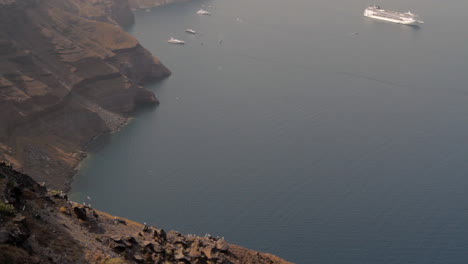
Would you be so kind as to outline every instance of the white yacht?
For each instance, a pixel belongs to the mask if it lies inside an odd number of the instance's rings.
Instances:
[[[181,40],[173,38],[172,36],[167,42],[173,44],[185,44],[185,42]]]
[[[419,20],[418,16],[410,12],[402,13],[381,9],[379,5],[375,5],[369,7],[365,9],[364,14],[364,16],[380,20],[382,20],[395,23],[409,25],[416,25],[424,23],[423,21]]]
[[[211,13],[205,10],[201,9],[197,11],[197,14],[202,15],[211,15]]]
[[[194,34],[195,36],[196,32],[196,31],[192,29],[186,29],[185,32],[192,34]]]

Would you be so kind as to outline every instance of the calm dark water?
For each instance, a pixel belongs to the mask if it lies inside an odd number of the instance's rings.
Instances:
[[[361,15],[369,1],[290,0],[217,0],[192,2],[137,13],[137,24],[128,31],[136,36],[173,71],[173,75],[162,83],[151,86],[162,102],[158,108],[140,113],[130,125],[108,139],[103,146],[86,161],[73,186],[72,197],[83,202],[89,194],[93,206],[114,214],[186,233],[211,234],[250,248],[273,253],[297,263],[373,263],[468,263],[468,14],[468,1],[404,0],[382,0],[378,3],[389,9],[410,10],[420,14],[426,23],[421,29],[370,20]],[[194,14],[203,4],[214,6],[211,17]],[[188,45],[175,47],[164,42],[171,36],[184,39]],[[194,37],[183,32],[188,27],[200,33]]]

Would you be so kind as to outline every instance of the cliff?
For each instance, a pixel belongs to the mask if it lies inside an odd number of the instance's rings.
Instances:
[[[140,85],[169,76],[170,72],[132,37],[120,28],[135,21],[130,9],[139,3],[132,0],[132,6],[125,0],[0,0],[0,158],[23,172],[13,170],[11,165],[0,163],[0,263],[58,263],[62,264],[73,263],[140,263],[261,264],[289,264],[276,256],[250,250],[228,243],[221,238],[191,236],[144,225],[125,219],[115,217],[94,209],[89,205],[81,205],[68,200],[64,192],[47,189],[45,185],[57,190],[67,190],[74,169],[84,156],[84,146],[98,135],[115,130],[122,126],[139,106],[158,104],[155,95]],[[162,0],[149,3],[153,6],[174,1]],[[34,175],[34,179],[23,173]]]
[[[0,163],[0,263],[58,263],[62,264],[93,263],[194,263],[207,264],[211,263],[236,264],[259,264],[263,263],[274,264],[286,264],[290,263],[274,256],[250,250],[227,243],[224,239],[211,237],[186,236],[174,231],[166,231],[155,227],[145,226],[127,219],[114,217],[85,205],[80,205],[69,201],[64,193],[50,190],[38,184],[28,176],[12,169],[4,164]]]
[[[127,0],[0,0],[0,159],[9,162],[22,171],[33,175],[38,182],[45,182],[55,189],[67,190],[75,167],[84,156],[84,146],[98,135],[118,129],[140,105],[156,105],[158,101],[154,94],[140,85],[146,82],[161,79],[170,74],[169,70],[139,44],[137,40],[122,30],[120,26],[132,23],[134,18]]]

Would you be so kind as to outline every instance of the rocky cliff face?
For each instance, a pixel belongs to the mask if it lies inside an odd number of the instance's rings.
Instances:
[[[290,263],[275,256],[245,249],[238,246],[229,244],[223,239],[211,237],[186,236],[174,231],[166,231],[155,227],[145,226],[126,219],[117,218],[96,210],[86,205],[80,205],[69,201],[63,192],[51,191],[38,184],[28,176],[13,170],[4,164],[0,164],[0,263],[58,263],[62,264],[73,263],[114,263],[162,263],[237,264],[286,264]]]
[[[46,182],[55,189],[67,190],[74,169],[83,157],[83,146],[96,136],[119,128],[139,105],[159,103],[153,93],[140,85],[146,82],[159,79],[171,74],[166,68],[131,36],[122,30],[120,26],[134,22],[127,0],[0,0],[0,159],[11,163],[21,170],[31,174],[40,182]]]
[[[23,171],[32,173],[37,181],[44,182],[54,189],[67,190],[73,169],[83,157],[83,146],[97,135],[117,129],[126,122],[130,114],[140,105],[148,104],[153,105],[158,103],[155,95],[140,85],[146,82],[161,79],[171,73],[133,38],[118,26],[133,23],[133,15],[127,0],[0,0],[0,160],[4,160]],[[11,166],[0,162],[0,263],[100,263],[104,264],[137,263],[263,264],[289,264],[275,256],[249,250],[227,243],[224,239],[209,237],[186,236],[174,231],[169,232],[112,216],[95,210],[88,205],[80,205],[70,201],[63,192],[48,189],[25,174],[13,170]],[[168,0],[155,2],[166,3],[173,1]]]

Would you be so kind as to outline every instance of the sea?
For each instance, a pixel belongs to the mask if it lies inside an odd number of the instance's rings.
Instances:
[[[363,17],[364,8],[376,1],[360,0],[195,0],[186,3],[136,11],[136,25],[126,29],[174,73],[166,80],[146,86],[162,101],[158,107],[140,110],[129,124],[118,132],[98,139],[75,177],[70,195],[76,201],[89,203],[95,208],[161,228],[189,234],[223,237],[229,242],[259,251],[272,253],[295,263],[344,264],[393,264],[468,263],[468,14],[468,0],[380,0],[377,4],[386,9],[417,13],[425,23],[419,27],[404,26]],[[172,37],[184,40],[186,45],[173,45],[165,42]],[[211,16],[195,14],[201,8],[210,12]],[[186,28],[196,30],[195,35],[185,33]]]

